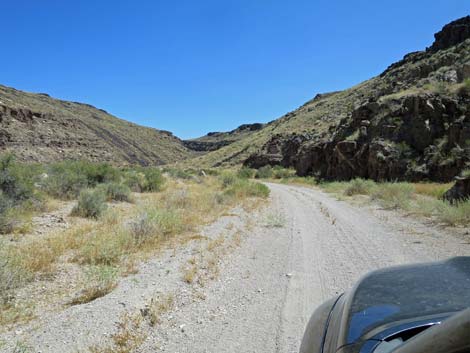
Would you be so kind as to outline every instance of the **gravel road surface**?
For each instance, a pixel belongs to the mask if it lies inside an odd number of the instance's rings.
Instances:
[[[162,293],[170,291],[176,295],[176,307],[163,316],[159,327],[147,327],[147,338],[137,351],[147,353],[159,351],[179,353],[187,352],[286,353],[297,353],[305,326],[314,309],[325,300],[351,287],[361,276],[374,269],[400,264],[437,260],[459,255],[470,255],[470,238],[406,217],[372,207],[357,207],[312,188],[268,183],[271,193],[269,204],[260,211],[226,217],[205,229],[205,235],[210,238],[222,233],[239,232],[243,235],[241,245],[234,250],[228,251],[220,260],[220,273],[217,278],[197,288],[182,281],[178,270],[194,252],[195,247],[169,253],[160,259],[144,265],[139,273],[133,277],[125,279],[113,293],[91,303],[67,309],[25,329],[19,337],[39,352],[77,352],[94,343],[106,341],[123,311],[139,309],[155,292]],[[5,336],[7,341],[12,341],[12,337]]]

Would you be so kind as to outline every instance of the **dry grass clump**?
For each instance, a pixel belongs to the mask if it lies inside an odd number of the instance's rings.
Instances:
[[[349,182],[346,187],[344,191],[344,194],[348,196],[359,195],[369,195],[373,192],[376,187],[376,183],[374,181],[357,178]]]
[[[30,274],[17,266],[18,258],[10,256],[3,247],[0,251],[0,325],[7,325],[11,323],[27,321],[33,317],[33,305],[19,304],[15,302],[15,290],[26,282],[30,278]]]
[[[195,264],[189,264],[183,271],[183,281],[189,284],[193,283],[195,279],[198,272],[198,269],[197,264],[193,263]]]
[[[189,285],[193,285],[197,284],[200,287],[204,287],[207,281],[216,279],[220,272],[220,267],[219,267],[222,257],[240,245],[242,240],[242,236],[240,232],[235,232],[230,236],[222,234],[206,243],[205,249],[201,249],[197,255],[189,259],[186,265],[182,267],[182,280]]]
[[[399,209],[407,211],[411,213],[434,219],[438,223],[452,226],[467,225],[470,223],[470,201],[461,202],[455,205],[452,205],[442,199],[443,194],[452,187],[453,183],[395,183],[391,182],[383,183],[376,183],[369,180],[355,179],[348,182],[337,182],[321,183],[320,185],[325,191],[336,194],[344,194],[349,196],[360,195],[367,195],[383,207],[389,209]]]
[[[138,314],[133,315],[125,314],[121,320],[117,325],[118,327],[118,331],[112,335],[112,341],[110,345],[106,346],[95,346],[89,347],[90,353],[130,353],[134,351],[143,343],[146,337],[142,328],[142,316]]]
[[[439,199],[423,198],[417,200],[416,207],[413,208],[413,212],[420,215],[433,218],[440,223],[451,226],[467,226],[470,222],[470,201],[461,202],[454,205],[452,205],[445,201]]]
[[[118,331],[112,335],[112,342],[106,346],[94,346],[88,348],[91,353],[129,353],[133,352],[141,346],[147,336],[144,331],[143,326],[143,319],[146,319],[148,324],[152,327],[157,326],[161,321],[161,316],[173,309],[175,302],[175,296],[172,294],[168,294],[152,300],[145,308],[141,309],[139,313],[133,314],[124,314],[121,320],[117,325],[118,327]]]
[[[381,184],[377,184],[375,191],[371,195],[372,200],[377,200],[384,208],[395,209],[404,209],[406,210],[410,208],[410,204],[414,196],[414,189],[412,185],[408,183],[385,183]]]
[[[173,294],[168,294],[156,299],[152,299],[150,304],[148,307],[148,318],[150,326],[155,326],[159,324],[161,320],[161,316],[165,313],[171,310],[174,306],[175,298]]]
[[[415,193],[420,195],[424,195],[432,197],[438,199],[442,198],[445,192],[451,188],[453,184],[451,183],[447,183],[443,184],[441,183],[414,183],[413,185],[415,189]]]
[[[78,305],[87,303],[104,296],[112,291],[116,286],[117,272],[115,268],[108,266],[96,266],[88,269],[86,273],[86,287],[82,290],[73,298],[68,303],[68,305]]]
[[[3,248],[0,252],[0,305],[5,305],[9,303],[13,296],[13,291],[23,283],[25,275],[21,272],[17,265],[18,258],[14,258],[10,256]]]
[[[270,192],[269,188],[265,185],[260,183],[251,181],[246,179],[242,179],[235,177],[231,183],[227,184],[225,179],[223,182],[223,185],[225,189],[224,193],[230,197],[237,199],[243,199],[249,197],[254,197],[267,198]]]

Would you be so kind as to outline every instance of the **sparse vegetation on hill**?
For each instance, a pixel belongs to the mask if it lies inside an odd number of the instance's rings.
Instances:
[[[66,159],[81,160],[87,160],[97,162],[107,162],[118,165],[158,165],[180,161],[193,156],[194,152],[186,148],[181,140],[175,137],[169,132],[141,126],[119,119],[104,111],[87,104],[58,100],[44,94],[36,94],[21,91],[0,85],[0,143],[3,151],[10,151],[16,154],[19,160],[33,162],[49,163]]]

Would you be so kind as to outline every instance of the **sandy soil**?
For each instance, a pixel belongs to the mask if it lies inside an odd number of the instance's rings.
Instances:
[[[407,263],[429,261],[461,255],[470,255],[470,237],[457,232],[437,228],[419,221],[372,207],[356,207],[311,188],[274,184],[268,184],[272,192],[269,204],[257,213],[236,210],[203,230],[204,237],[163,253],[157,258],[142,265],[138,274],[125,278],[111,294],[87,304],[71,307],[59,313],[54,313],[13,332],[0,334],[0,342],[4,342],[0,351],[11,352],[16,341],[28,345],[33,352],[70,352],[85,351],[92,344],[105,344],[116,329],[116,324],[125,312],[139,312],[152,299],[169,293],[174,296],[175,304],[172,310],[161,316],[161,322],[157,327],[145,326],[146,339],[137,351],[147,353],[159,351],[180,353],[219,352],[297,352],[305,326],[315,307],[330,297],[347,289],[361,276],[370,271],[381,267]],[[217,267],[219,275],[213,280],[189,284],[182,281],[182,269],[190,259],[210,251],[217,252]],[[208,243],[222,235],[226,240],[218,250],[208,247]],[[241,242],[234,241],[236,235],[241,235]],[[202,266],[201,273],[210,271]]]

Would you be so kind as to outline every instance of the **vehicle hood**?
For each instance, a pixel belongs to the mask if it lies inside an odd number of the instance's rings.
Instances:
[[[355,288],[346,294],[340,336],[340,346],[352,344],[370,338],[366,336],[373,330],[379,327],[401,321],[441,315],[458,311],[470,307],[470,257],[459,257],[444,261],[425,264],[396,267],[375,271],[367,275],[359,281]]]

